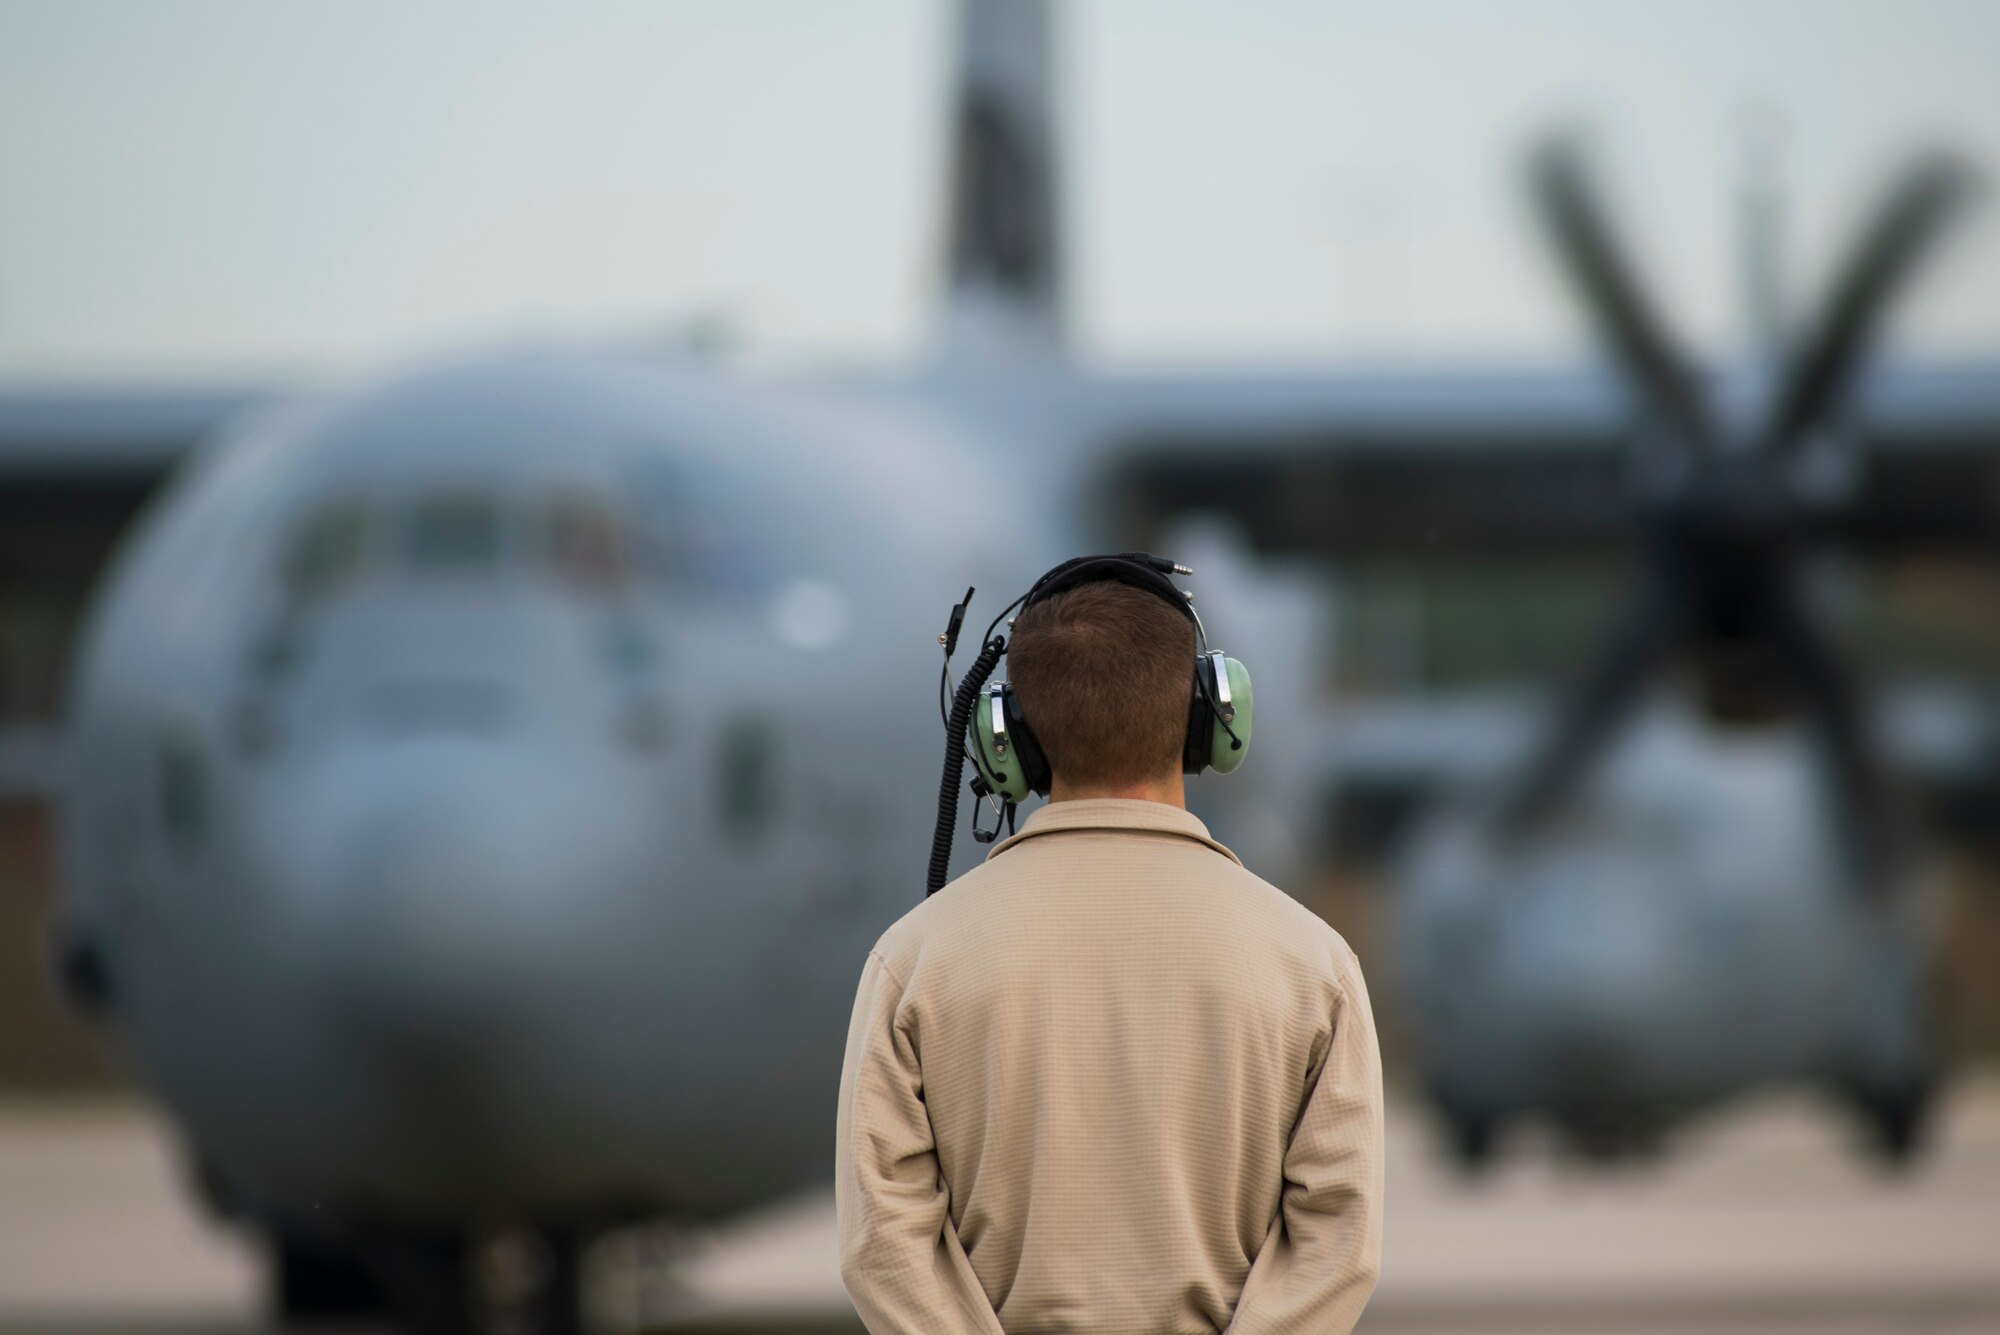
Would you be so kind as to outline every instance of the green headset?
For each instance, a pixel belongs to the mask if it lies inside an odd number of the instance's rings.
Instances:
[[[1050,766],[1008,682],[987,680],[1006,648],[1005,638],[993,633],[1009,613],[1087,583],[1110,580],[1157,595],[1190,619],[1196,633],[1193,680],[1182,752],[1183,773],[1234,772],[1248,756],[1255,703],[1249,674],[1241,662],[1209,647],[1192,595],[1173,584],[1171,575],[1192,575],[1191,569],[1143,552],[1076,557],[1049,570],[990,623],[982,650],[955,691],[949,691],[949,663],[973,590],[953,610],[945,633],[939,637],[946,659],[939,691],[953,698],[946,720],[947,755],[927,893],[935,892],[944,882],[963,760],[969,754],[977,774],[971,784],[975,796],[992,800],[1011,830],[1015,807],[1031,793],[1047,796],[1051,781]],[[989,843],[1000,829],[980,830],[975,815],[974,838]]]

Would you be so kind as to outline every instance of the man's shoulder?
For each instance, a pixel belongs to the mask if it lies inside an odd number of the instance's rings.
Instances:
[[[1009,892],[1024,881],[1046,882],[1046,873],[1032,866],[1033,859],[1011,855],[975,865],[903,914],[881,934],[874,948],[899,984],[908,984],[928,945],[946,945],[957,938],[988,938],[1012,914],[1038,912],[1038,907]],[[1261,938],[1304,964],[1316,965],[1338,979],[1359,968],[1353,951],[1335,928],[1289,893],[1230,858],[1190,842],[1186,854],[1198,871],[1192,872],[1216,914],[1245,933]]]
[[[1346,940],[1333,926],[1297,898],[1247,868],[1231,864],[1229,882],[1236,903],[1248,910],[1254,909],[1266,927],[1280,940],[1292,943],[1316,960],[1324,959],[1326,968],[1342,980],[1351,971],[1358,972],[1358,959]]]
[[[995,863],[980,863],[965,872],[908,909],[880,935],[873,949],[899,982],[908,982],[911,968],[925,941],[964,922],[976,910],[991,902],[981,891],[993,889]]]

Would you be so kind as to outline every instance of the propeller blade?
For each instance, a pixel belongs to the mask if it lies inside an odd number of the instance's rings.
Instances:
[[[1710,437],[1710,424],[1698,384],[1675,352],[1664,327],[1614,243],[1609,223],[1593,192],[1574,141],[1564,135],[1547,141],[1530,159],[1530,182],[1533,196],[1569,278],[1592,313],[1599,330],[1637,392],[1691,448],[1702,448]]]
[[[1970,198],[1975,180],[1969,168],[1955,157],[1935,151],[1920,158],[1887,197],[1856,245],[1810,336],[1800,342],[1763,441],[1763,448],[1774,453],[1792,450],[1835,409],[1888,302],[1938,236],[1953,212]]]
[[[1773,612],[1775,638],[1796,676],[1832,777],[1841,837],[1858,892],[1869,897],[1888,894],[1909,847],[1913,830],[1909,807],[1879,757],[1868,728],[1860,686],[1828,636],[1795,594],[1779,600]]]
[[[1559,707],[1546,741],[1515,785],[1504,795],[1496,814],[1496,831],[1503,842],[1513,842],[1533,833],[1562,804],[1621,719],[1630,711],[1656,665],[1671,648],[1678,635],[1681,621],[1678,597],[1660,577],[1645,577],[1596,649],[1583,674]]]

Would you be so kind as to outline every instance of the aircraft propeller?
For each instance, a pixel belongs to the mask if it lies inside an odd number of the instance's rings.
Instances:
[[[1801,709],[1814,726],[1830,771],[1856,887],[1864,894],[1885,893],[1907,847],[1908,819],[1868,732],[1859,682],[1806,596],[1804,569],[1811,546],[1840,537],[1852,497],[1806,486],[1796,462],[1838,418],[1887,306],[1972,192],[1972,174],[1959,160],[1941,152],[1925,153],[1889,191],[1857,241],[1817,319],[1796,339],[1762,424],[1725,426],[1619,250],[1574,141],[1563,136],[1542,144],[1529,161],[1532,196],[1561,264],[1644,414],[1632,472],[1643,544],[1632,588],[1557,711],[1549,730],[1497,808],[1497,833],[1515,842],[1544,827],[1637,701],[1650,677],[1671,658],[1690,656],[1700,672],[1711,711],[1729,717],[1765,716],[1783,705]]]

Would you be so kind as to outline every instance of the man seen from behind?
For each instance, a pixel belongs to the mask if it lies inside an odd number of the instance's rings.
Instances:
[[[1377,1038],[1360,966],[1344,940],[1320,918],[1242,866],[1185,807],[1182,766],[1197,652],[1192,617],[1153,591],[1100,578],[1026,603],[1015,623],[1006,676],[1050,768],[1049,801],[970,870],[890,926],[864,963],[850,1026],[837,1112],[836,1189],[843,1280],[872,1335],[1198,1335],[1338,1335],[1353,1328],[1377,1280],[1382,1239],[1383,1099]]]

